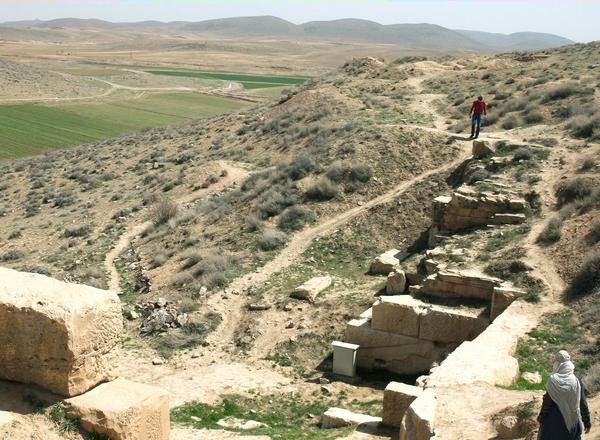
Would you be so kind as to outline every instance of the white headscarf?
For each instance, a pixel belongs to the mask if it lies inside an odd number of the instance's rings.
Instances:
[[[556,354],[553,366],[553,372],[549,378],[546,385],[546,389],[549,395],[559,408],[565,422],[567,429],[571,432],[580,422],[580,408],[579,408],[581,389],[580,383],[574,374],[574,365],[571,361],[570,355],[566,351],[562,350]]]

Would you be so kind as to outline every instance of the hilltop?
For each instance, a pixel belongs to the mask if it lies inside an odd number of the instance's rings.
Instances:
[[[523,32],[507,35],[476,31],[454,30],[431,24],[399,24],[383,25],[372,21],[357,19],[343,19],[328,21],[313,21],[297,25],[277,17],[268,16],[217,19],[195,22],[174,22],[166,23],[155,21],[131,23],[113,23],[102,20],[67,18],[44,21],[25,21],[0,24],[6,28],[35,30],[44,29],[63,30],[72,29],[87,30],[146,31],[157,30],[173,32],[190,32],[229,38],[273,38],[283,40],[355,42],[375,44],[393,44],[405,49],[452,51],[498,52],[509,50],[526,50],[550,48],[572,44],[573,41],[557,35],[528,32]],[[11,33],[0,30],[0,36]]]

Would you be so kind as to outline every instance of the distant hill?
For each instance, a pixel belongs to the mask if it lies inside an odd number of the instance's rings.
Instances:
[[[461,34],[466,37],[497,50],[537,50],[557,47],[574,43],[573,41],[557,35],[544,33],[524,32],[515,33],[507,35],[503,34],[482,32],[478,31],[456,30],[456,32]]]
[[[357,19],[344,19],[328,21],[313,21],[298,25],[277,17],[269,16],[239,17],[192,22],[169,22],[149,21],[134,23],[113,23],[102,20],[67,18],[44,21],[36,20],[4,23],[3,26],[12,28],[47,29],[118,29],[153,30],[162,29],[180,32],[191,32],[233,38],[273,38],[297,40],[319,40],[384,44],[394,44],[409,49],[446,50],[488,52],[547,49],[575,43],[570,40],[557,35],[541,33],[526,32],[514,33],[509,35],[476,31],[454,30],[431,24],[403,24],[383,25],[372,21]]]

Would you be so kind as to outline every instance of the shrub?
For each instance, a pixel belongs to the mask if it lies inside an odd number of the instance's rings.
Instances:
[[[588,171],[594,168],[595,166],[595,161],[593,158],[589,157],[583,160],[579,169],[581,171]]]
[[[66,228],[63,234],[64,238],[77,237],[84,237],[90,234],[91,230],[90,226],[85,225],[81,225],[83,226],[76,226],[68,228]]]
[[[542,97],[541,102],[546,103],[552,101],[561,100],[575,94],[585,95],[590,93],[590,90],[593,94],[593,89],[589,89],[580,85],[575,82],[569,82],[567,83],[563,83],[548,89]]]
[[[293,180],[299,180],[307,176],[315,167],[315,163],[312,157],[308,153],[303,153],[295,158],[293,161],[288,164],[286,171],[289,177]]]
[[[532,110],[524,113],[523,118],[526,124],[536,124],[542,122],[543,122],[544,118],[543,114],[540,111],[536,110]]]
[[[339,182],[343,181],[346,173],[346,168],[343,162],[338,160],[332,163],[325,173],[325,176],[333,182]]]
[[[593,293],[600,289],[600,250],[594,250],[588,254],[579,270],[574,277],[569,287],[568,294],[573,297],[577,297]]]
[[[194,266],[199,263],[202,259],[201,255],[196,252],[190,252],[183,256],[185,260],[182,266],[182,269],[188,269]]]
[[[192,284],[194,280],[194,277],[188,272],[183,272],[185,273],[180,273],[174,276],[173,279],[173,285],[177,287],[183,287]]]
[[[600,391],[600,363],[597,362],[589,368],[585,374],[582,379],[584,386],[589,393],[595,393]]]
[[[298,201],[296,189],[291,187],[280,184],[277,184],[273,186],[259,197],[256,207],[258,212],[262,218],[268,218],[279,214],[287,207],[295,205]]]
[[[528,104],[528,100],[525,98],[516,98],[512,100],[507,102],[503,107],[501,111],[504,113],[508,113],[518,111],[524,110]]]
[[[479,181],[485,180],[485,179],[489,178],[490,174],[487,170],[483,169],[478,169],[469,176],[467,184],[473,184]]]
[[[511,115],[503,119],[501,126],[504,129],[509,130],[518,127],[520,124],[519,120],[516,116],[512,115]]]
[[[270,229],[263,232],[257,243],[259,248],[264,251],[270,251],[279,248],[284,245],[287,239],[286,234],[280,231],[272,230]]]
[[[324,201],[329,200],[337,196],[338,192],[338,188],[336,184],[326,177],[320,177],[317,181],[307,188],[306,192],[306,196],[309,200]]]
[[[158,254],[153,255],[150,261],[150,268],[153,269],[159,267],[163,265],[167,262],[168,258],[166,254],[162,253],[158,253]]]
[[[173,201],[167,198],[162,198],[155,204],[153,209],[150,215],[150,217],[154,225],[157,226],[167,223],[171,219],[176,217],[178,212],[178,208],[177,204]]]
[[[245,218],[245,230],[248,232],[252,232],[259,231],[262,227],[262,220],[255,215],[250,215]]]
[[[517,149],[513,155],[513,161],[530,160],[533,156],[533,154],[531,150],[527,148],[523,147],[518,149]]]
[[[600,242],[600,220],[595,220],[592,224],[589,234],[590,241],[594,244]]]
[[[585,198],[591,194],[594,188],[594,183],[591,179],[587,179],[582,177],[578,177],[561,182],[555,194],[557,198],[559,206],[561,207],[576,200],[580,200]]]
[[[298,206],[293,206],[286,209],[280,216],[278,223],[278,227],[283,230],[288,231],[296,231],[301,229],[307,223],[313,221],[315,217],[313,212]]]
[[[562,219],[558,218],[552,218],[537,238],[537,242],[541,244],[547,245],[558,242],[561,237],[561,231],[563,223]]]
[[[211,254],[203,258],[194,268],[194,277],[201,277],[201,283],[206,286],[209,290],[215,287],[222,287],[227,283],[234,271],[236,266],[236,258],[230,255],[224,255],[217,251],[216,251]]]
[[[26,254],[22,251],[17,249],[11,249],[4,253],[5,254],[0,255],[0,262],[10,262],[18,260],[24,257],[25,255]]]
[[[9,234],[8,239],[10,240],[14,239],[19,238],[22,236],[22,232],[20,230],[17,230],[13,231]]]
[[[581,138],[592,139],[600,138],[600,115],[580,115],[572,118],[568,121],[567,126],[575,137]]]
[[[361,163],[353,163],[350,167],[349,172],[349,176],[350,180],[356,182],[356,181],[364,183],[368,182],[372,177],[372,172],[369,166],[365,164]]]

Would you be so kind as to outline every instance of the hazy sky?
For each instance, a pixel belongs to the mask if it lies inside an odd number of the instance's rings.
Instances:
[[[274,15],[296,23],[309,21],[352,17],[373,20],[384,24],[397,23],[431,23],[457,29],[481,30],[506,33],[522,31],[531,31],[555,33],[581,42],[600,40],[600,0],[44,0],[0,0],[0,22],[29,19],[49,19],[65,17],[96,18],[114,21],[138,21],[149,20],[172,21],[176,20],[197,21],[214,18],[251,15]]]

